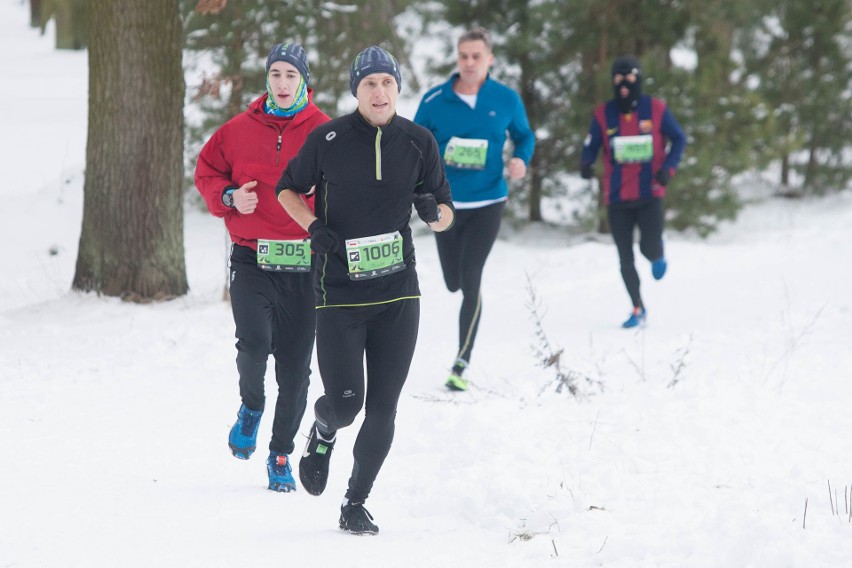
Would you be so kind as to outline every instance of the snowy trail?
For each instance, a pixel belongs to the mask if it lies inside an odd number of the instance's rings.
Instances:
[[[852,526],[842,499],[851,486],[852,308],[847,287],[852,278],[852,195],[848,192],[820,200],[770,201],[746,209],[738,221],[706,241],[668,234],[669,275],[654,283],[644,260],[639,262],[650,325],[640,332],[619,329],[628,303],[619,278],[615,248],[606,240],[569,244],[566,236],[526,232],[498,242],[487,267],[481,330],[471,369],[472,391],[451,396],[441,386],[455,350],[458,297],[445,292],[431,236],[415,235],[423,294],[420,339],[398,414],[396,440],[367,505],[382,530],[377,537],[350,537],[336,528],[357,425],[341,432],[325,495],[268,493],[262,450],[247,462],[231,458],[225,439],[238,407],[230,308],[222,300],[224,251],[222,222],[192,208],[186,213],[186,251],[191,293],[170,303],[142,306],[70,292],[81,220],[86,113],[86,55],[53,53],[48,39],[27,27],[27,11],[18,1],[0,1],[0,114],[6,134],[0,143],[8,175],[3,197],[26,196],[18,210],[6,212],[0,234],[8,248],[0,290],[0,566],[221,566],[302,563],[342,566],[842,566],[850,562]],[[535,366],[527,275],[543,307],[543,329],[556,348],[564,348],[563,369],[586,375],[604,388],[584,386],[581,400],[553,392],[553,372]],[[29,112],[57,76],[63,81],[59,123]],[[840,515],[832,515],[827,483],[837,490]],[[58,150],[45,161],[42,147],[52,135]],[[268,443],[270,416],[261,423],[260,447]],[[314,401],[321,387],[315,374],[308,400]]]

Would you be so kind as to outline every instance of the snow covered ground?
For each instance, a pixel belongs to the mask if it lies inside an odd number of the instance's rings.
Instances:
[[[225,249],[222,222],[194,209],[186,213],[186,250],[190,295],[165,304],[139,305],[70,292],[81,222],[87,104],[86,53],[53,51],[51,39],[28,27],[28,9],[20,0],[0,0],[0,158],[3,170],[1,239],[6,245],[0,290],[0,567],[201,566],[614,566],[783,567],[852,565],[852,379],[852,267],[852,195],[848,192],[820,200],[764,201],[706,241],[668,234],[669,275],[653,283],[647,262],[639,262],[650,321],[640,332],[618,328],[630,307],[618,273],[616,250],[607,239],[584,240],[530,230],[497,243],[487,268],[481,329],[470,372],[473,389],[454,395],[441,389],[455,350],[458,298],[444,290],[432,237],[422,232],[417,238],[423,314],[418,349],[399,409],[394,446],[367,505],[382,530],[377,537],[352,537],[336,528],[357,426],[341,431],[327,491],[321,497],[267,492],[263,449],[248,462],[231,458],[225,439],[239,407],[230,308],[222,301]],[[555,371],[536,366],[528,278],[539,301],[544,332],[556,348],[563,348],[562,369],[587,377],[579,398],[555,391]],[[261,449],[268,443],[271,418],[261,423]],[[321,392],[317,375],[308,400]]]

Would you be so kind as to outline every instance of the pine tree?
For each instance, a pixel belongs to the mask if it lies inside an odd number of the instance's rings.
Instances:
[[[543,196],[557,194],[561,188],[560,177],[566,170],[565,156],[575,147],[566,135],[566,119],[571,120],[566,110],[574,87],[570,65],[562,57],[566,43],[563,31],[566,23],[561,19],[564,2],[555,1],[531,2],[524,0],[482,0],[471,2],[457,0],[445,2],[439,7],[423,14],[429,21],[444,21],[459,31],[445,38],[446,60],[452,59],[455,51],[454,39],[461,34],[460,30],[480,26],[488,30],[492,38],[495,64],[491,72],[492,77],[516,89],[523,100],[531,127],[536,131],[536,149],[525,179],[510,183],[512,198],[509,204],[510,210],[519,211],[519,203],[526,206],[526,218],[530,221],[542,221],[541,203]],[[440,70],[445,72],[450,69],[445,66]]]
[[[769,141],[774,156],[781,162],[780,182],[786,193],[821,193],[845,188],[852,177],[852,171],[847,158],[852,131],[852,44],[852,6],[848,0],[822,0],[806,3],[786,0],[769,5],[754,31],[746,36],[742,43],[748,75],[757,85],[756,90],[771,106],[775,132]]]
[[[658,59],[649,66],[649,73],[659,76],[655,95],[667,101],[690,138],[685,157],[667,195],[668,226],[678,230],[692,229],[703,236],[714,231],[719,221],[734,218],[740,207],[740,200],[730,183],[733,176],[755,165],[751,135],[760,130],[759,120],[751,111],[760,98],[750,96],[744,85],[734,80],[735,65],[732,56],[735,32],[748,22],[749,13],[723,0],[708,0],[685,11],[686,23],[683,45],[693,51],[696,59],[694,69],[674,69],[668,61]]]

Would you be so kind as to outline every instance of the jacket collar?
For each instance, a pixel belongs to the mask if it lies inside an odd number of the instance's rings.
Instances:
[[[444,98],[449,99],[459,99],[453,88],[455,82],[460,76],[460,72],[454,72],[445,84],[446,88],[442,89]],[[483,94],[491,85],[494,81],[491,77],[489,72],[486,76],[485,80],[478,91],[477,96]]]
[[[360,112],[356,109],[352,114],[353,122],[358,130],[369,133],[374,136],[380,128],[373,125],[366,120]],[[381,127],[383,134],[388,134],[394,132],[398,129],[398,115],[394,113],[394,115],[387,124]]]
[[[291,117],[279,117],[266,113],[264,109],[264,104],[270,94],[264,93],[252,102],[249,106],[247,111],[249,115],[263,123],[268,124],[279,125],[283,123],[288,123],[297,125],[309,119],[318,109],[313,102],[313,90],[308,87],[308,105],[298,113]]]

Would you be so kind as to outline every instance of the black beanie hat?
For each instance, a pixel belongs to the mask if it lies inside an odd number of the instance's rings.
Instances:
[[[294,43],[278,43],[270,51],[266,63],[266,73],[268,74],[271,66],[274,62],[281,61],[286,62],[294,66],[304,78],[306,84],[310,83],[310,72],[305,51],[301,45]]]
[[[378,46],[370,46],[359,53],[355,58],[350,69],[350,86],[352,95],[356,96],[357,88],[363,78],[368,75],[376,73],[387,73],[393,76],[397,83],[399,91],[401,91],[401,79],[398,62],[393,55],[384,49]]]

